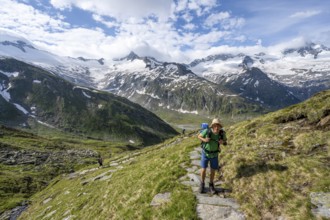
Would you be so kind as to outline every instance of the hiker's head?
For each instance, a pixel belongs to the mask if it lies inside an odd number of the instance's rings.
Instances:
[[[220,120],[217,118],[216,118],[212,120],[211,127],[214,133],[215,132],[219,132],[222,127]]]

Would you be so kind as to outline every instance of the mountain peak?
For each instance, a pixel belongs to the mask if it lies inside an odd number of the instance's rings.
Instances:
[[[1,44],[5,46],[13,46],[21,50],[25,53],[26,52],[25,48],[28,48],[35,49],[32,45],[28,44],[24,41],[20,40],[14,41],[10,41],[6,40],[1,42],[0,43]]]
[[[136,59],[140,59],[140,58],[137,54],[132,51],[126,56],[121,58],[115,58],[112,60],[117,61],[121,61],[125,60],[132,61]]]
[[[8,32],[4,31],[0,31],[0,45],[7,46],[13,46],[21,50],[25,53],[27,51],[24,49],[28,48],[32,49],[36,49],[32,43],[26,39],[13,33]]]
[[[89,59],[82,57],[78,57],[77,59],[85,62],[92,61],[97,61],[99,64],[104,65],[104,58],[96,59],[98,60],[94,59]]]
[[[330,49],[323,45],[312,43],[314,42],[307,42],[304,46],[297,48],[291,48],[287,49],[282,53],[285,55],[296,52],[301,56],[304,57],[309,54],[313,55],[315,60],[320,52],[321,53],[323,51],[330,51]]]
[[[132,51],[128,54],[130,55],[128,55],[123,59],[126,59],[132,61],[136,59],[139,59],[140,58],[137,54]]]
[[[241,64],[238,65],[244,69],[244,70],[248,70],[251,69],[252,66],[254,62],[252,58],[249,56],[245,56]]]

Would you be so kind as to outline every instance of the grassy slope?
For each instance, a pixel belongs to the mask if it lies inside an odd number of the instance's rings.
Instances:
[[[330,135],[329,128],[321,128],[316,126],[319,121],[329,115],[330,103],[330,91],[326,91],[303,103],[251,120],[234,125],[227,129],[229,140],[229,145],[223,149],[221,160],[223,167],[225,186],[233,189],[232,196],[236,198],[249,219],[261,219],[267,217],[285,217],[291,219],[313,219],[309,194],[311,192],[329,192],[330,183],[329,172],[329,153]],[[62,219],[69,216],[74,219],[196,219],[196,201],[190,189],[180,184],[178,179],[186,172],[180,167],[180,163],[187,163],[189,152],[199,144],[197,138],[187,138],[181,143],[177,143],[165,148],[160,147],[170,142],[141,150],[143,153],[128,164],[120,171],[115,172],[109,181],[96,181],[82,186],[82,181],[98,175],[111,169],[110,166],[70,180],[59,177],[53,184],[43,191],[33,196],[30,208],[22,215],[20,219]],[[163,192],[173,192],[171,202],[155,209],[149,205],[154,195]]]
[[[32,197],[32,205],[24,215],[20,219],[62,219],[69,216],[73,219],[197,219],[195,211],[196,201],[190,189],[179,182],[178,180],[186,171],[179,165],[189,161],[188,153],[196,144],[196,138],[188,138],[181,143],[170,145],[164,148],[163,146],[167,145],[172,141],[153,147],[143,149],[141,155],[136,157],[133,161],[124,166],[122,170],[115,172],[109,181],[96,181],[82,186],[82,181],[98,175],[114,168],[108,167],[100,169],[95,172],[84,175],[71,180],[60,178],[43,191]],[[157,194],[163,192],[172,192],[171,202],[161,207],[152,207],[149,205],[153,197]],[[51,197],[53,199],[45,204],[42,202]],[[53,215],[47,217],[52,211]],[[111,162],[106,160],[106,164]]]
[[[325,128],[317,127],[317,123],[328,115],[330,111],[330,91],[326,91],[300,104],[248,121],[237,124],[228,129],[230,148],[226,148],[223,153],[224,169],[224,174],[227,184],[232,186],[234,195],[241,204],[243,209],[252,220],[267,216],[283,216],[295,219],[312,219],[310,198],[309,197],[310,192],[330,192],[330,186],[330,159],[329,155],[330,135],[329,126]]]
[[[70,170],[76,170],[91,164],[96,164],[96,160],[95,156],[90,156],[77,161],[77,159],[71,159],[62,164],[46,163],[36,167],[34,164],[14,165],[10,165],[0,164],[0,213],[7,209],[13,208],[25,200],[38,191],[42,190],[47,184],[47,183],[60,174],[70,172]],[[18,130],[0,126],[0,150],[4,150],[5,148],[17,151],[36,152],[63,152],[69,150],[92,150],[93,152],[101,154],[103,157],[107,158],[118,154],[129,149],[124,143],[118,142],[109,142],[94,140],[72,138],[72,136],[64,136],[63,133],[47,133],[48,137],[47,138],[30,133]],[[64,160],[62,156],[60,159]]]

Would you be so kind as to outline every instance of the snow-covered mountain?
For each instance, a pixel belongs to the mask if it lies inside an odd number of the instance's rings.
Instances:
[[[161,109],[184,113],[198,114],[202,112],[213,113],[224,112],[228,113],[236,109],[236,111],[241,112],[260,110],[254,103],[250,103],[229,90],[221,87],[198,76],[188,69],[182,64],[174,63],[160,62],[151,57],[140,57],[132,52],[126,57],[120,59],[110,60],[89,60],[82,58],[59,57],[46,51],[40,50],[26,40],[19,38],[11,38],[7,36],[7,39],[0,41],[0,56],[4,58],[9,57],[31,64],[36,65],[70,81],[83,86],[91,87],[107,91],[120,95],[140,104],[145,107],[152,110],[157,110]]]
[[[226,78],[230,78],[240,74],[248,68],[254,67],[258,68],[274,79],[277,80],[286,85],[293,86],[304,86],[306,82],[313,80],[314,82],[321,81],[325,78],[329,79],[330,65],[330,49],[322,45],[318,45],[311,43],[301,48],[283,50],[283,54],[277,55],[268,55],[264,52],[250,55],[240,53],[238,54],[221,54],[209,56],[205,58],[195,60],[189,64],[190,69],[199,76],[206,77],[215,77],[218,75],[224,76]]]
[[[290,88],[296,97],[302,100],[309,98],[315,92],[330,88],[330,49],[322,45],[318,45],[310,43],[303,47],[292,49],[289,48],[285,50],[279,55],[270,55],[263,52],[256,54],[248,55],[240,53],[238,54],[222,54],[214,55],[201,59],[195,60],[189,64],[189,68],[195,73],[200,76],[211,80],[216,83],[225,84],[231,84],[239,77],[246,73],[246,71],[256,68],[266,74],[269,78]]]
[[[107,72],[107,67],[104,66],[103,59],[95,60],[91,59],[64,57],[58,56],[54,54],[39,49],[35,47],[32,43],[25,39],[18,36],[14,36],[3,33],[0,32],[0,57],[7,57],[14,58],[21,61],[41,67],[68,80],[82,85],[95,87],[94,81],[95,81],[94,77],[102,76],[103,72]]]
[[[132,52],[128,56],[114,60],[61,57],[39,49],[25,39],[0,33],[0,58],[8,57],[41,67],[54,74],[80,85],[105,90],[123,96],[152,110],[165,109],[185,113],[199,114],[203,112],[212,114],[223,113],[228,113],[232,111],[243,112],[261,110],[257,106],[275,109],[296,103],[307,98],[316,92],[330,88],[330,50],[323,46],[311,44],[303,48],[285,50],[281,56],[270,55],[265,52],[249,55],[241,53],[235,54],[219,54],[196,60],[188,64],[161,62],[151,57],[140,57]]]
[[[0,59],[0,125],[18,126],[38,130],[40,126],[43,126],[77,136],[101,139],[106,140],[118,140],[127,142],[127,144],[140,143],[144,145],[148,145],[158,143],[167,138],[174,136],[178,133],[170,126],[153,113],[132,102],[127,99],[109,93],[86,87],[78,86],[41,68],[17,60],[12,58]]]

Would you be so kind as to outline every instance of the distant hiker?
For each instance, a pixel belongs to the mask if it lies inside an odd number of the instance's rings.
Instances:
[[[219,119],[216,118],[212,120],[210,128],[205,129],[197,136],[202,142],[202,149],[203,147],[201,158],[201,179],[202,181],[199,190],[200,193],[203,193],[205,189],[205,186],[206,170],[210,161],[210,176],[209,189],[212,194],[215,194],[216,192],[214,185],[214,179],[215,173],[218,169],[218,155],[220,151],[220,145],[226,142],[227,139]]]
[[[101,155],[98,157],[98,161],[99,167],[103,167],[103,157],[102,159]]]
[[[185,135],[185,129],[182,129],[182,135]]]

